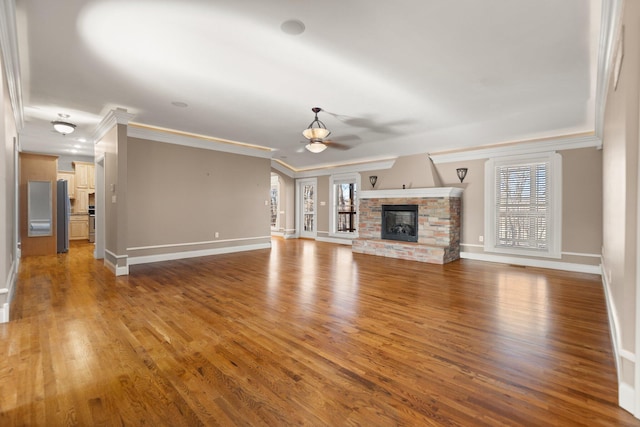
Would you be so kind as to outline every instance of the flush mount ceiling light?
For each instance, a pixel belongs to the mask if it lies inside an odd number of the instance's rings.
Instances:
[[[58,132],[63,135],[67,135],[75,131],[76,125],[63,120],[56,120],[51,122],[54,128],[54,130]],[[61,119],[66,119],[70,116],[66,114],[58,114]]]
[[[321,140],[327,137],[331,133],[326,127],[318,118],[318,112],[322,111],[322,109],[318,107],[315,107],[311,109],[315,114],[315,118],[307,128],[302,133],[305,138],[310,140],[317,139]]]

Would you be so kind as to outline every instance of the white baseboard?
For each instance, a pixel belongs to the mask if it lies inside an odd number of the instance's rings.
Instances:
[[[16,257],[12,263],[4,288],[0,289],[0,294],[5,295],[5,301],[0,308],[0,323],[5,323],[9,322],[10,318],[10,305],[12,300],[15,293],[16,283],[19,266],[19,262],[20,258]]]
[[[115,275],[118,276],[129,275],[129,265],[122,267],[116,267],[115,270]]]
[[[0,309],[0,323],[5,323],[9,322],[10,316],[9,310],[10,304],[8,303],[4,303]]]
[[[111,272],[116,276],[121,276],[128,275],[129,273],[129,268],[128,266],[120,267],[117,266],[105,259],[104,263]]]
[[[621,359],[625,359],[629,363],[633,364],[636,370],[638,366],[635,354],[620,347],[621,338],[617,310],[612,296],[610,280],[606,273],[605,264],[605,260],[602,258],[602,279],[608,316],[610,333],[618,381],[618,402],[619,406],[637,417],[635,410],[635,387],[622,381],[622,376]]]
[[[617,310],[613,302],[610,283],[604,268],[604,259],[603,262],[602,274],[601,274],[604,291],[609,323],[610,334],[612,342],[612,346],[614,353],[614,359],[618,376],[618,380],[620,384],[620,356],[621,358],[619,342],[620,344],[620,333]]]
[[[129,264],[127,255],[117,255],[110,251],[105,248],[105,254],[110,256],[104,258],[104,262],[108,269],[113,272],[116,276],[129,275]],[[115,259],[116,261],[120,259],[125,259],[125,266],[118,266],[111,262],[109,258]]]
[[[331,243],[346,245],[352,245],[352,239],[345,239],[329,237],[316,237],[316,241]]]
[[[295,231],[295,229],[288,229],[282,230],[282,229],[278,231],[272,231],[270,236],[274,236],[281,237],[284,239],[288,239],[297,238]]]
[[[635,415],[635,393],[633,387],[625,383],[619,381],[619,385],[618,388],[619,392],[618,396],[619,402],[618,402],[620,407],[634,415]]]
[[[265,243],[261,244],[257,244],[237,246],[192,251],[166,253],[162,254],[135,257],[131,255],[128,259],[128,265],[132,265],[149,263],[190,258],[230,253],[249,251],[261,249],[267,249],[271,248],[271,243]]]
[[[483,261],[509,264],[533,267],[545,268],[575,272],[595,274],[601,275],[601,269],[600,265],[590,265],[553,261],[525,258],[513,257],[483,253],[461,252],[460,257],[464,259],[478,260]]]

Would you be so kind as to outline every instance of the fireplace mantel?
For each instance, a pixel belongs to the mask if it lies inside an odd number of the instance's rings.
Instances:
[[[430,198],[453,197],[461,197],[464,189],[453,187],[434,187],[432,188],[420,188],[375,190],[361,191],[357,194],[359,199],[386,198]]]

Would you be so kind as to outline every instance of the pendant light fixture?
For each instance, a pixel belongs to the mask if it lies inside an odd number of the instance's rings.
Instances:
[[[331,132],[327,129],[323,122],[318,119],[318,113],[323,110],[318,107],[313,107],[311,111],[315,113],[315,118],[310,124],[302,133],[304,137],[311,142],[304,147],[309,151],[313,153],[319,153],[325,150],[328,147],[323,143],[323,139],[330,135]]]

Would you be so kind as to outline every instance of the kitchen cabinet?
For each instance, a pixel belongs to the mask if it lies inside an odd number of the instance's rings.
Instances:
[[[88,215],[71,215],[69,225],[69,240],[81,240],[89,238],[89,219]]]
[[[73,206],[73,213],[88,213],[89,197],[89,188],[76,188],[76,195]]]
[[[88,185],[91,193],[95,192],[95,166],[94,164],[90,164],[87,168],[88,180]]]
[[[72,213],[84,213],[88,212],[89,200],[91,195],[95,194],[95,166],[93,163],[83,162],[73,162],[75,173],[75,196],[72,208]]]
[[[57,176],[57,180],[63,180],[67,181],[67,185],[68,195],[70,199],[75,199],[75,173],[67,171],[58,171]]]
[[[73,162],[74,167],[75,171],[75,176],[76,188],[80,188],[87,189],[89,188],[89,167],[94,165],[84,162]],[[91,180],[93,181],[93,177]]]

